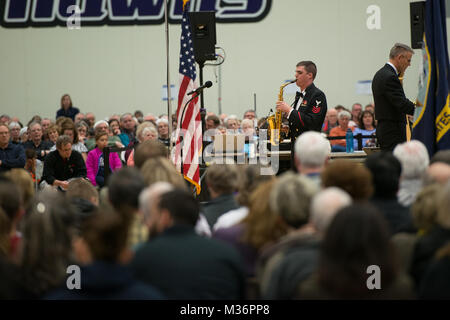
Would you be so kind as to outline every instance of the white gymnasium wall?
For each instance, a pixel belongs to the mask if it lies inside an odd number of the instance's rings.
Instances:
[[[372,95],[356,95],[355,85],[358,80],[371,80],[374,74],[387,60],[388,53],[394,42],[410,43],[409,0],[273,0],[271,11],[265,19],[257,23],[216,24],[218,45],[226,49],[227,58],[222,67],[222,109],[224,113],[242,116],[245,109],[253,108],[253,94],[257,95],[257,116],[265,116],[274,105],[280,86],[285,80],[293,78],[296,63],[301,60],[314,60],[319,68],[315,84],[326,93],[329,107],[339,104],[349,107],[356,101],[366,104],[372,101]],[[161,100],[161,89],[166,80],[165,39],[164,25],[151,26],[119,26],[83,27],[79,30],[68,30],[62,27],[14,29],[0,28],[0,114],[16,115],[25,123],[35,114],[54,118],[62,93],[69,93],[77,107],[83,112],[93,111],[99,120],[113,114],[140,109],[146,113],[162,114],[167,112],[167,103]],[[170,25],[170,65],[172,84],[178,84],[179,25]],[[204,67],[204,79],[213,81],[214,86],[205,92],[205,105],[208,111],[218,112],[218,99],[217,68]],[[420,52],[416,50],[412,63],[406,74],[404,82],[406,94],[411,99],[416,98]],[[368,16],[366,10],[369,5],[378,5],[381,10],[381,30],[368,30],[366,23]],[[285,95],[286,101],[293,98],[289,95]],[[176,107],[176,100],[173,104],[174,111]],[[447,18],[447,29],[450,24]]]

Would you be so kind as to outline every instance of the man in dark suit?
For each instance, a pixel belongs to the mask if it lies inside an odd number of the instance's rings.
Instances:
[[[414,52],[409,46],[400,43],[396,43],[391,50],[389,56],[389,60],[375,75],[372,82],[372,89],[375,105],[375,115],[378,122],[376,133],[381,150],[387,150],[392,151],[398,143],[406,142],[406,114],[412,115],[414,112],[414,103],[408,100],[405,95],[400,81],[399,76],[404,74],[405,70],[410,66],[411,59]]]
[[[315,131],[320,132],[324,121],[327,110],[327,104],[325,94],[315,86],[313,82],[317,73],[317,66],[311,61],[302,61],[297,64],[295,76],[297,86],[301,89],[296,94],[295,102],[290,107],[285,101],[277,101],[277,109],[286,113],[289,121],[290,136],[293,146],[296,138],[304,132],[309,131]]]
[[[137,250],[131,265],[137,279],[154,286],[161,290],[170,299],[189,300],[217,299],[222,300],[242,299],[244,295],[244,277],[242,261],[236,250],[221,241],[202,237],[196,234],[195,225],[199,216],[199,205],[189,192],[179,189],[167,191],[170,187],[155,184],[149,189],[144,190],[140,196],[140,203],[151,238]]]

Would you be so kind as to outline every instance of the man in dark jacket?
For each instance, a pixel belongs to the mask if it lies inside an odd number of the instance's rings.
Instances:
[[[414,227],[411,215],[408,208],[399,203],[397,197],[402,169],[400,161],[390,152],[380,152],[369,155],[365,162],[365,166],[371,171],[373,179],[373,183],[375,191],[373,196],[370,201],[383,215],[389,226],[392,235],[401,232],[410,232],[414,233],[416,231]]]
[[[23,168],[25,165],[25,153],[21,145],[16,145],[9,141],[10,139],[10,131],[7,125],[3,124],[0,124],[0,173],[7,171],[13,168]]]
[[[155,236],[137,250],[131,265],[137,279],[153,285],[159,289],[170,299],[194,300],[207,299],[243,299],[244,280],[243,275],[243,266],[237,252],[232,248],[218,240],[205,238],[196,234],[194,228],[199,216],[199,207],[197,202],[187,191],[179,189],[166,192],[155,198],[152,193],[152,189],[145,189],[140,197],[147,225]]]
[[[307,131],[321,131],[327,110],[326,96],[322,91],[315,86],[313,82],[317,73],[317,66],[311,61],[300,61],[296,67],[296,84],[301,90],[297,92],[295,100],[292,106],[289,106],[285,101],[277,101],[277,109],[283,111],[287,115],[289,122],[290,137],[293,145],[296,137]]]
[[[71,178],[86,177],[86,168],[85,163],[80,153],[76,151],[72,151],[72,145],[71,140],[67,135],[63,135],[57,138],[56,146],[57,150],[49,153],[45,160],[41,187],[48,185],[62,188],[60,189],[66,190]]]
[[[372,82],[372,89],[375,105],[375,115],[378,122],[376,133],[381,150],[393,150],[397,144],[401,143],[406,141],[406,114],[412,115],[414,112],[414,103],[408,100],[405,95],[399,76],[403,74],[410,65],[412,56],[415,52],[408,46],[400,43],[396,43],[391,50],[389,56],[389,60],[375,75]]]

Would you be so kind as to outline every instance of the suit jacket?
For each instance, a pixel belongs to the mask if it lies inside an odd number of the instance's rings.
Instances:
[[[137,279],[150,284],[161,290],[169,299],[193,300],[214,299],[242,299],[244,291],[244,277],[242,261],[235,249],[218,240],[205,238],[196,234],[192,226],[176,224],[143,245],[138,249],[131,264],[132,269]]]
[[[292,141],[302,133],[310,130],[320,132],[322,128],[327,110],[327,104],[325,94],[313,84],[312,84],[304,90],[306,91],[303,101],[298,110],[293,110],[288,118],[289,122],[290,136]]]
[[[386,120],[402,122],[406,122],[405,114],[413,115],[414,111],[414,105],[411,101],[407,99],[404,93],[403,88],[394,69],[389,64],[385,64],[375,75],[372,82],[372,89],[375,105],[375,116],[377,120]]]

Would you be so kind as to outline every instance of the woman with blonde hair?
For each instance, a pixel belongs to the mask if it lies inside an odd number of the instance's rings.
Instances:
[[[143,177],[148,186],[150,186],[157,182],[168,182],[176,187],[186,189],[187,187],[185,180],[177,170],[170,160],[162,157],[158,157],[156,158],[151,158],[146,161],[140,171],[141,171]]]
[[[245,266],[246,275],[250,277],[255,275],[255,267],[260,251],[267,246],[273,244],[284,235],[287,233],[287,228],[281,221],[276,213],[271,210],[269,201],[271,191],[275,184],[276,180],[272,179],[259,185],[249,197],[249,214],[239,223],[230,227],[218,229],[213,233],[213,237],[228,243],[236,248],[241,255],[243,259]]]

